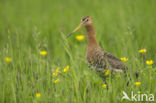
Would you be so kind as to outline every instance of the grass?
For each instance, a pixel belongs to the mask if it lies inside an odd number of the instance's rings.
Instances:
[[[115,103],[128,103],[131,101],[125,100],[121,101],[123,90],[130,96],[132,91],[135,93],[144,93],[156,95],[156,91],[155,87],[156,83],[156,68],[154,63],[151,68],[145,64],[145,60],[151,60],[156,61],[156,46],[155,48],[156,40],[156,16],[155,12],[156,8],[155,4],[155,0],[112,0],[105,0],[101,1],[95,0],[92,1],[88,0],[45,0],[1,0],[0,3],[0,103],[41,103],[45,102],[64,103]],[[126,84],[128,80],[122,75],[118,78],[111,78],[109,75],[107,82],[110,89],[102,88],[104,83],[100,77],[93,71],[89,69],[85,60],[86,46],[87,46],[86,39],[78,42],[74,37],[81,34],[85,36],[85,30],[81,29],[68,39],[64,37],[73,30],[80,22],[81,16],[88,15],[92,17],[94,22],[98,41],[102,48],[120,58],[127,56],[128,60],[125,64],[130,67],[129,73],[133,79],[127,88]],[[137,51],[144,48],[147,48],[146,58],[143,59],[141,54]],[[59,68],[59,74],[53,78],[53,74],[58,66]],[[69,71],[65,73],[61,71],[69,64]],[[136,79],[134,74],[137,70],[139,72],[139,76],[138,80]],[[45,56],[40,55],[40,51],[43,51],[47,51],[47,55]],[[5,60],[6,57],[10,57],[12,61],[8,63]],[[138,81],[142,83],[139,87],[133,84]],[[54,83],[54,81],[59,78],[61,80],[57,83]],[[36,93],[40,93],[40,97],[36,98]]]

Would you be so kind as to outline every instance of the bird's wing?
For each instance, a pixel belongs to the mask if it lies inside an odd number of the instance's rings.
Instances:
[[[119,59],[111,54],[107,52],[103,51],[105,59],[106,59],[109,64],[110,67],[111,65],[112,69],[119,69],[117,70],[121,69],[123,70],[128,69],[128,67],[124,65],[124,63]]]
[[[111,54],[107,52],[102,50],[103,49],[96,49],[98,50],[94,50],[93,55],[88,59],[89,67],[92,68],[96,68],[96,71],[102,72],[106,72],[104,71],[109,68],[110,70],[117,71],[125,70],[127,68],[120,59],[119,59]]]

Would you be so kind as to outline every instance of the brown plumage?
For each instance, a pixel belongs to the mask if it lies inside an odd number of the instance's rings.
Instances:
[[[88,46],[87,47],[87,52],[86,59],[88,63],[90,68],[95,70],[95,71],[103,73],[107,69],[108,69],[112,71],[124,70],[124,72],[127,68],[128,69],[123,63],[121,60],[109,53],[101,49],[96,39],[96,37],[94,27],[92,20],[90,16],[84,16],[81,21],[81,23],[73,32],[68,35],[69,36],[74,32],[78,31],[77,30],[83,26],[85,26],[86,30]]]

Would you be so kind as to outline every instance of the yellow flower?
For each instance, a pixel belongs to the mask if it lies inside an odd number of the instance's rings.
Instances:
[[[146,63],[148,65],[152,65],[154,63],[153,60],[147,60]]]
[[[64,68],[63,72],[67,72],[69,69],[69,65],[68,65]]]
[[[40,51],[40,55],[44,56],[48,54],[47,53],[46,51]]]
[[[120,74],[117,74],[116,77],[119,78],[120,76]]]
[[[103,84],[102,87],[105,88],[107,87],[107,84]]]
[[[105,72],[105,76],[109,75],[109,70],[108,68]]]
[[[128,58],[124,57],[122,58],[120,58],[122,62],[124,62],[128,61]]]
[[[55,72],[56,74],[57,76],[59,72],[59,68],[57,68]]]
[[[53,83],[58,83],[60,80],[61,79],[57,79],[53,81],[55,82]]]
[[[40,98],[41,94],[40,93],[36,93],[36,97],[39,98]]]
[[[57,76],[59,73],[59,68],[58,66],[56,70],[53,74],[53,76]]]
[[[146,49],[142,49],[138,51],[141,53],[146,53]]]
[[[10,62],[13,60],[9,57],[7,57],[6,56],[5,61],[9,63]]]
[[[136,87],[137,86],[141,85],[141,82],[135,82]]]
[[[77,38],[76,39],[80,41],[84,39],[84,36],[83,35],[79,35],[75,37]]]

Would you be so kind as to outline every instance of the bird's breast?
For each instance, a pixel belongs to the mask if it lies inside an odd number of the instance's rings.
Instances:
[[[100,50],[102,49],[96,48],[92,49],[87,50],[86,59],[90,68],[93,69],[91,68],[98,69],[103,69],[103,71],[106,67],[106,64],[104,56],[102,51]]]

